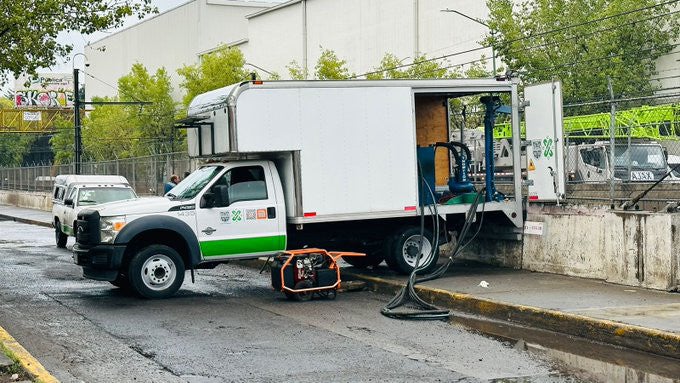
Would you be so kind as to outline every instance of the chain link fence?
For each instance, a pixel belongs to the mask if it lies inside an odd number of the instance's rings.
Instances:
[[[109,161],[95,162],[85,162],[81,164],[81,174],[104,175],[120,175],[126,177],[137,193],[143,196],[162,195],[165,183],[169,181],[171,175],[175,174],[184,179],[185,172],[190,172],[194,169],[193,162],[186,153],[177,152]],[[75,174],[75,163],[62,165],[45,165],[26,167],[0,168],[0,190],[17,190],[35,192],[51,192],[55,177],[62,174]]]
[[[680,94],[675,93],[643,98],[633,98],[565,105],[564,132],[565,156],[565,167],[568,186],[567,198],[572,201],[605,203],[618,206],[647,192],[641,200],[643,204],[638,207],[648,210],[662,210],[667,203],[680,200],[680,171],[674,169],[680,162]],[[582,109],[591,109],[595,104],[610,111],[599,113],[584,113]]]

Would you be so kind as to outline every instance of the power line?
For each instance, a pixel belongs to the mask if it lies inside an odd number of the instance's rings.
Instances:
[[[678,2],[679,0],[671,0],[669,1],[645,7],[627,11],[595,19],[580,23],[569,25],[562,27],[515,39],[507,41],[507,45],[516,42],[562,31],[573,28],[630,14]],[[419,64],[451,57],[464,54],[482,50],[492,48],[492,45],[479,46],[480,47],[440,56],[433,58],[407,64],[403,64],[396,66],[364,73],[348,77],[348,79],[353,79],[367,76],[373,74],[383,73],[387,71],[413,66]],[[672,14],[678,11],[676,11],[663,14],[666,15]],[[453,66],[465,65],[469,63],[465,63],[463,64],[457,64]]]
[[[126,95],[133,99],[134,101],[142,103],[143,102],[133,95],[127,94],[128,93],[122,91],[119,87],[116,87],[90,74],[91,73],[84,72],[85,74],[93,79],[98,81],[110,87],[115,90],[119,93]]]

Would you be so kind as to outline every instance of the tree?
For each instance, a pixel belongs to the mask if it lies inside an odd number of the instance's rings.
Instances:
[[[151,102],[151,104],[142,106],[136,105],[124,107],[131,122],[135,129],[135,136],[137,140],[135,147],[135,153],[139,155],[163,153],[181,149],[183,145],[182,136],[174,129],[175,111],[175,104],[171,96],[172,88],[168,74],[164,68],[158,69],[154,75],[150,75],[143,65],[135,63],[128,75],[121,77],[118,81],[119,97],[121,101],[136,101]]]
[[[184,106],[187,107],[191,101],[196,95],[236,83],[248,79],[248,73],[244,68],[245,60],[241,51],[237,48],[230,48],[222,46],[212,53],[202,56],[200,63],[195,65],[186,65],[178,70],[178,74],[184,78],[183,82],[179,85],[187,91],[183,99]]]
[[[335,52],[329,49],[325,49],[320,46],[321,54],[315,65],[314,78],[318,80],[338,80],[347,79],[353,76],[349,71],[346,60],[340,59]],[[287,67],[291,79],[296,80],[304,80],[308,78],[308,73],[306,69],[301,67],[294,59]]]
[[[120,101],[133,102],[151,102],[147,105],[98,105],[82,120],[83,159],[100,161],[167,152],[171,150],[182,150],[185,145],[183,136],[173,128],[174,122],[175,105],[170,95],[172,90],[169,77],[164,67],[159,69],[151,76],[143,65],[135,63],[128,74],[118,80],[119,96],[114,98],[94,98],[93,101],[104,102]],[[62,121],[57,124],[57,132],[51,141],[57,164],[72,161],[74,148],[74,131],[72,121]]]
[[[672,5],[660,5],[654,0],[526,0],[513,8],[513,0],[486,0],[490,13],[488,24],[495,33],[486,38],[510,69],[521,71],[523,80],[529,83],[558,79],[562,80],[565,103],[607,98],[607,77],[613,78],[615,93],[619,96],[644,94],[654,91],[654,86],[650,79],[656,70],[656,60],[672,51],[680,33],[679,14],[672,13]]]
[[[320,47],[322,51],[320,56],[315,66],[315,77],[319,80],[337,80],[346,79],[351,76],[347,67],[347,62],[337,57],[334,51]]]
[[[136,15],[141,18],[150,13],[157,12],[156,8],[151,6],[151,0],[25,0],[23,1],[1,1],[0,6],[0,84],[4,84],[11,73],[15,78],[23,74],[35,75],[36,69],[56,65],[56,57],[67,57],[73,49],[72,45],[59,43],[56,36],[61,32],[75,31],[85,34],[90,34],[97,31],[121,26],[126,17]]]
[[[375,72],[367,74],[367,79],[413,79],[436,78],[452,78],[461,77],[459,72],[455,67],[452,71],[447,68],[438,60],[428,59],[424,54],[417,57],[409,64],[404,64],[403,60],[399,60],[394,54],[386,53],[383,57],[379,66],[375,68]]]
[[[0,166],[20,166],[24,155],[29,151],[32,144],[35,140],[35,136],[31,134],[11,133],[7,133],[0,131]],[[5,98],[0,98],[0,109],[10,109],[14,108],[14,104],[12,100]]]

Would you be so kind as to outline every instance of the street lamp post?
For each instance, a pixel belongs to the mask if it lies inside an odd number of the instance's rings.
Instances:
[[[482,25],[488,28],[493,38],[495,31],[486,23],[456,10],[450,9],[446,9],[440,11],[445,12],[450,12],[455,13],[470,20]],[[493,75],[496,76],[496,59],[495,50],[492,44],[491,48],[492,50],[492,61]]]
[[[72,58],[72,64],[74,88],[74,101],[73,99],[74,108],[75,152],[75,174],[81,174],[81,161],[82,149],[81,126],[81,120],[80,115],[81,103],[79,91],[79,69],[74,66],[76,56],[82,55],[87,61],[87,56],[83,53],[76,53]],[[85,61],[85,66],[89,65]]]

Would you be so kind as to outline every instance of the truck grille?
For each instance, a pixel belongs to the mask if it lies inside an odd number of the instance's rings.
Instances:
[[[79,245],[95,245],[100,243],[100,214],[95,210],[84,209],[78,215],[76,225],[76,240]]]

